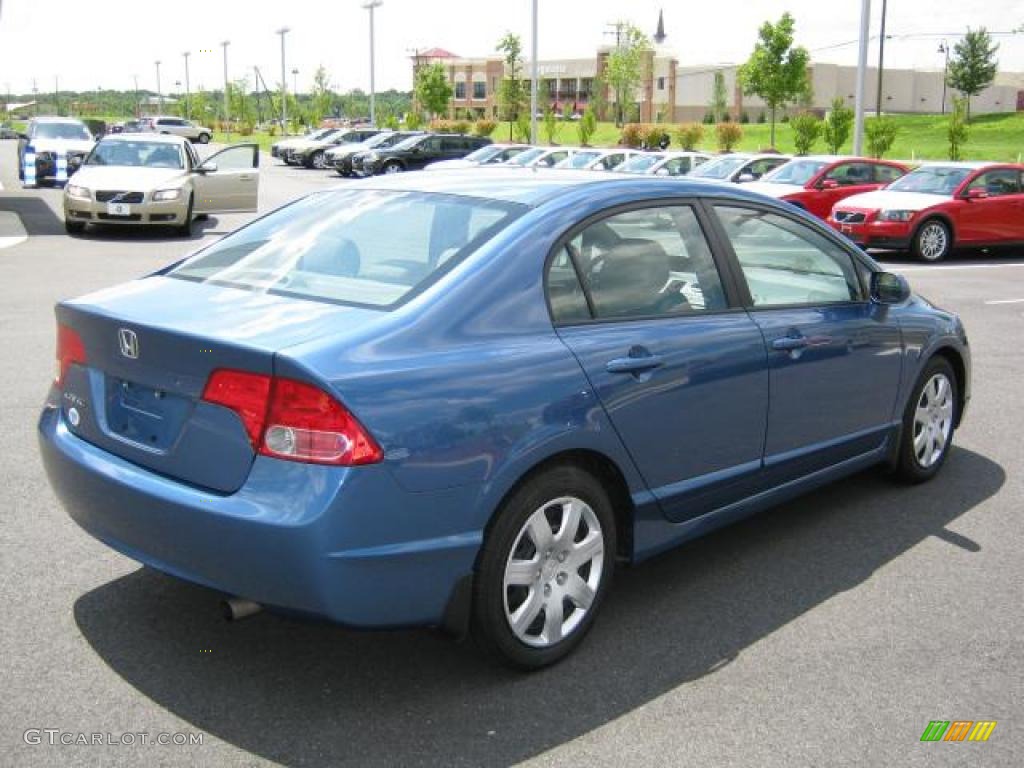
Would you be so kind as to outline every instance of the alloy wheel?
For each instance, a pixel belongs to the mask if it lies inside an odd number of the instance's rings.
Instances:
[[[936,373],[928,381],[922,389],[914,415],[913,430],[913,446],[916,459],[921,467],[927,469],[940,460],[947,447],[953,424],[953,389],[950,381],[944,373]]]
[[[592,606],[604,573],[604,535],[597,516],[588,504],[576,497],[567,496],[553,499],[535,510],[526,521],[517,536],[505,566],[503,584],[505,616],[514,635],[522,642],[532,647],[545,648],[558,643],[577,629]]]
[[[944,256],[948,246],[948,235],[945,227],[935,221],[924,226],[919,235],[919,248],[922,257],[927,260],[936,260]]]

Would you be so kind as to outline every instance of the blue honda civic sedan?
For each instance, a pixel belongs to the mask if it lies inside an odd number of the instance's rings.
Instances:
[[[90,534],[139,562],[256,605],[363,627],[426,625],[471,632],[485,649],[520,668],[540,667],[566,656],[591,629],[615,570],[847,474],[881,463],[907,482],[927,481],[941,469],[970,397],[970,356],[959,317],[911,293],[906,282],[803,212],[736,187],[658,178],[603,178],[587,173],[495,169],[377,177],[305,197],[246,226],[160,273],[57,305],[57,373],[37,429],[50,482],[75,521]]]

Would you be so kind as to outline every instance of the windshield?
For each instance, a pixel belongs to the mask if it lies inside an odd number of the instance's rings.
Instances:
[[[390,146],[403,140],[402,135],[392,132],[384,132],[371,137],[362,142],[363,146],[367,148],[382,147]]]
[[[85,165],[102,166],[152,167],[161,168],[184,169],[184,161],[180,147],[172,143],[141,140],[125,141],[121,140],[99,141],[85,161]]]
[[[735,171],[744,165],[748,159],[746,156],[726,156],[720,158],[714,159],[701,165],[690,171],[689,176],[716,179],[727,179]]]
[[[808,182],[823,168],[830,163],[826,161],[814,160],[793,160],[783,165],[762,177],[761,181],[769,183],[780,183],[803,186]]]
[[[326,137],[336,132],[338,129],[325,128],[318,129],[308,134],[305,138],[309,140],[318,140]]]
[[[369,190],[339,190],[314,194],[266,216],[224,238],[168,273],[172,277],[316,300],[382,308],[393,307],[433,282],[453,265],[485,243],[525,210],[525,206],[465,196]]]
[[[465,156],[464,160],[482,164],[486,163],[503,152],[504,148],[499,145],[486,145]]]
[[[601,156],[601,151],[582,151],[576,153],[571,157],[559,163],[559,167],[577,169],[582,169]]]
[[[636,156],[615,168],[616,171],[631,173],[643,173],[649,170],[660,161],[664,159],[665,155],[654,153],[649,153]]]
[[[83,124],[75,123],[37,123],[34,130],[33,138],[44,139],[82,140],[86,141],[93,140],[87,129]]]
[[[889,185],[886,189],[894,191],[911,192],[946,195],[951,195],[958,186],[971,174],[973,169],[953,166],[955,167],[925,167],[919,168],[904,176]]]
[[[407,150],[419,144],[426,136],[423,134],[418,134],[407,138],[389,147],[395,150]]]
[[[510,165],[515,165],[524,166],[544,155],[548,150],[544,148],[535,148],[525,150],[506,162]]]

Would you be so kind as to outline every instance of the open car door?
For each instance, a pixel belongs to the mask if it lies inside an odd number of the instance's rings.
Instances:
[[[194,213],[215,213],[256,211],[258,206],[259,158],[258,144],[235,144],[211,155],[194,170],[193,182],[195,190]]]

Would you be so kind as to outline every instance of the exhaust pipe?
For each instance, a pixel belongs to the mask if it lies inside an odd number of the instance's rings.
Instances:
[[[259,613],[263,609],[262,605],[253,601],[242,598],[233,597],[225,599],[222,603],[222,608],[224,616],[227,621],[237,621]]]

